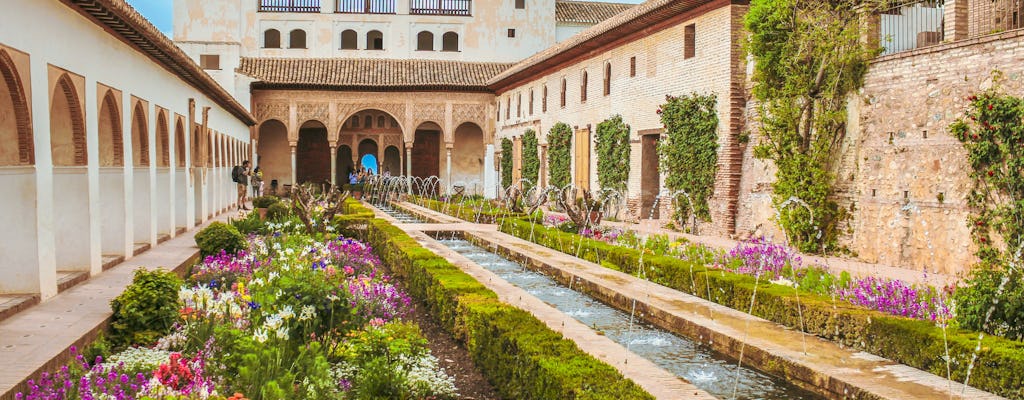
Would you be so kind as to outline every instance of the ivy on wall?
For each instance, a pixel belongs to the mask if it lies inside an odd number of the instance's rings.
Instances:
[[[996,86],[981,94],[967,98],[970,102],[963,118],[957,120],[950,127],[950,132],[964,145],[970,166],[969,174],[974,186],[966,197],[973,214],[968,220],[981,264],[957,291],[957,318],[962,326],[1018,340],[1024,339],[1024,308],[1017,307],[1024,299],[1024,287],[1019,257],[1024,255],[1024,153],[1024,99],[1000,93]],[[997,72],[992,79],[998,82],[1002,75]]]
[[[551,128],[547,137],[548,149],[548,161],[550,184],[557,187],[564,187],[568,185],[570,181],[570,173],[572,130],[568,124],[559,122]]]
[[[539,185],[539,176],[540,162],[538,150],[538,141],[536,133],[533,129],[527,129],[522,136],[522,177],[529,182],[525,185],[524,189],[528,189],[531,186]]]
[[[502,188],[507,188],[512,185],[513,171],[513,144],[511,140],[507,138],[503,138],[501,142],[502,154],[500,165],[501,167],[501,178]]]
[[[630,157],[631,149],[629,141],[630,137],[630,127],[623,122],[621,115],[616,115],[597,125],[597,136],[596,140],[598,181],[601,188],[622,191],[626,190],[630,169]]]
[[[755,157],[773,161],[777,169],[773,192],[775,206],[779,210],[791,197],[801,199],[807,205],[780,209],[779,223],[793,245],[806,252],[816,252],[836,248],[840,222],[846,218],[846,214],[833,199],[835,177],[832,172],[837,151],[845,136],[847,115],[846,108],[848,97],[862,87],[869,60],[879,54],[880,49],[867,47],[860,38],[869,35],[859,16],[878,10],[881,0],[753,0],[745,19],[745,27],[749,33],[746,48],[754,60],[753,95],[758,100],[761,140],[755,147]]]
[[[658,151],[661,170],[666,172],[665,184],[668,189],[674,191],[683,190],[689,197],[680,195],[676,199],[676,219],[684,221],[688,219],[691,211],[699,218],[706,221],[711,219],[708,200],[714,192],[715,178],[718,167],[718,137],[717,132],[719,121],[716,110],[717,102],[716,96],[712,94],[704,95],[694,94],[680,97],[667,96],[666,101],[658,111],[666,131],[666,139],[659,142]]]

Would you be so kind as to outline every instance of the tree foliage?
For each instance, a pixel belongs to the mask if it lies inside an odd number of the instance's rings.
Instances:
[[[719,122],[716,109],[717,101],[713,94],[705,95],[695,94],[679,97],[667,96],[667,101],[659,110],[662,122],[666,130],[667,138],[659,143],[658,151],[661,170],[667,173],[665,184],[668,189],[674,191],[682,190],[689,194],[689,199],[683,195],[676,198],[678,218],[685,221],[692,210],[698,218],[710,222],[710,211],[707,203],[714,190],[718,159],[717,131]]]
[[[570,126],[560,121],[551,128],[547,137],[548,149],[548,161],[550,185],[560,187],[564,187],[568,185],[570,181],[570,172],[571,152],[572,130]]]
[[[512,171],[513,165],[513,144],[511,140],[507,138],[503,138],[501,142],[502,154],[500,165],[501,169],[501,178],[502,188],[507,188],[512,185],[512,181],[513,175]]]
[[[746,48],[754,60],[753,95],[758,100],[761,138],[755,149],[755,156],[773,161],[778,170],[773,186],[775,206],[779,207],[792,197],[802,199],[810,209],[796,207],[780,211],[779,223],[794,245],[804,251],[819,251],[836,247],[839,223],[846,216],[832,198],[833,192],[835,154],[845,135],[847,118],[846,107],[848,97],[862,86],[869,60],[879,53],[879,49],[866,46],[860,38],[866,34],[860,16],[878,9],[881,0],[753,0],[745,19],[745,27],[750,34]]]
[[[597,125],[597,136],[596,140],[598,181],[601,188],[621,191],[625,191],[630,171],[630,159],[631,147],[629,142],[631,129],[624,123],[621,115],[616,115]]]
[[[539,176],[540,162],[538,150],[538,141],[536,133],[533,129],[527,129],[522,136],[522,177],[529,182],[527,186],[539,185]]]

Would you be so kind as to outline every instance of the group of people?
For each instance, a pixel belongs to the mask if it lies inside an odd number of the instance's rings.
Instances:
[[[351,170],[348,176],[349,184],[364,184],[368,179],[374,175],[373,169],[368,169],[364,166],[356,170]],[[384,168],[381,176],[386,178],[390,176],[390,172],[388,168]]]
[[[237,184],[237,204],[240,210],[251,210],[245,205],[249,201],[248,192],[251,188],[253,197],[258,197],[263,195],[263,186],[264,188],[263,173],[259,166],[250,171],[250,164],[249,160],[244,160],[241,165],[234,167],[232,171],[232,180]]]

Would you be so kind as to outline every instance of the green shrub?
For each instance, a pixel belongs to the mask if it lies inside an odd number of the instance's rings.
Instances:
[[[573,133],[571,128],[568,124],[561,122],[557,122],[550,130],[547,136],[548,150],[549,182],[552,186],[563,187],[569,184],[571,171],[570,164],[572,159],[571,152],[571,146]]]
[[[148,345],[167,333],[178,318],[179,305],[178,292],[184,281],[173,273],[162,269],[150,271],[141,268],[135,271],[132,283],[117,297],[110,302],[113,312],[109,341],[114,345],[123,347],[132,344]]]
[[[1020,269],[1009,270],[980,266],[973,270],[968,280],[964,281],[964,286],[957,289],[955,296],[957,308],[957,320],[962,327],[1017,340],[1024,340],[1024,286]],[[1001,284],[1003,286],[1002,293],[998,292]]]
[[[266,195],[264,196],[257,197],[252,200],[253,207],[258,208],[267,208],[271,206],[271,205],[280,201],[278,197],[270,195]]]
[[[195,235],[195,241],[200,250],[201,256],[206,256],[218,254],[223,250],[230,254],[234,254],[246,248],[246,244],[245,237],[234,226],[220,222],[213,222],[205,228]]]
[[[257,213],[249,213],[245,218],[237,219],[229,219],[229,223],[243,235],[266,233],[266,225],[264,221],[262,221]]]
[[[513,142],[507,138],[503,138],[501,142],[502,153],[500,165],[502,188],[507,188],[512,185],[513,171]]]
[[[525,185],[524,190],[527,190],[533,186],[539,185],[539,173],[540,163],[538,149],[538,139],[536,133],[533,129],[528,129],[523,133],[522,140],[522,178],[529,182]]]
[[[630,127],[624,123],[621,115],[616,115],[598,124],[596,130],[597,169],[599,188],[625,191],[630,171],[630,154],[631,150],[630,139]]]
[[[269,206],[267,212],[267,218],[272,221],[281,221],[287,219],[291,214],[291,208],[289,204],[285,202],[277,202]]]

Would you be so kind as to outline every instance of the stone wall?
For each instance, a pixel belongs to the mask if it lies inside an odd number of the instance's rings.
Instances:
[[[841,240],[863,261],[950,274],[965,272],[975,260],[967,222],[969,212],[965,198],[971,186],[966,155],[960,143],[948,133],[948,126],[964,113],[968,97],[993,86],[992,71],[1000,70],[1004,78],[999,84],[1003,92],[1019,95],[1024,89],[1024,32],[1012,31],[878,58],[873,63],[861,93],[850,100],[850,129],[842,150],[837,176],[837,197],[841,205],[852,211],[851,232]],[[770,199],[774,169],[770,164],[752,157],[752,145],[745,154],[737,229],[739,236],[755,234],[780,235],[771,220],[775,213]],[[757,140],[756,124],[751,124],[753,142]]]

